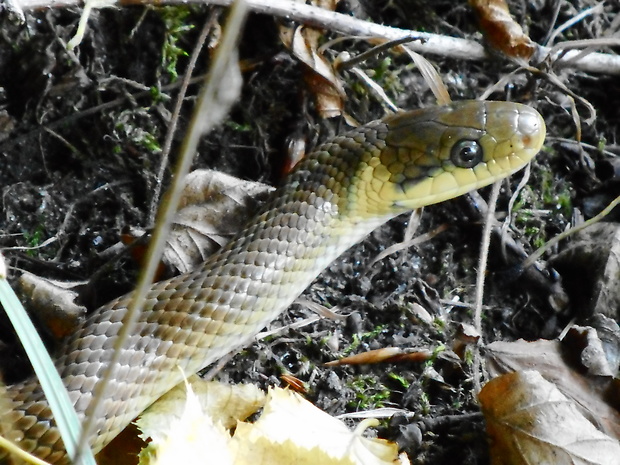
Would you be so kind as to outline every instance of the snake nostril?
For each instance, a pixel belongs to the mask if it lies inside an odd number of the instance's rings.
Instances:
[[[530,136],[534,134],[539,134],[543,127],[544,123],[541,116],[534,110],[529,110],[520,113],[518,121],[518,128],[519,132],[525,136]]]

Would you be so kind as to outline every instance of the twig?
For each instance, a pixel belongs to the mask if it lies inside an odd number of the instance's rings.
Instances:
[[[150,89],[127,95],[82,111],[68,115],[57,120],[46,123],[26,133],[16,136],[15,138],[0,142],[0,152],[11,150],[23,143],[27,143],[45,131],[65,128],[74,122],[119,106],[128,101],[132,102],[144,98],[152,98],[152,93]],[[182,85],[180,81],[160,87],[160,92],[165,92],[174,90]],[[205,75],[200,75],[191,78],[189,82],[193,84],[204,81]]]
[[[213,11],[204,25],[189,60],[175,104],[162,149],[161,159],[150,207],[147,225],[153,224],[159,203],[165,173],[168,166],[169,157],[179,119],[180,112],[189,86],[191,82],[192,74],[201,51],[208,35],[214,26],[216,20],[219,15],[219,11]]]
[[[550,278],[546,273],[536,266],[530,267],[523,269],[521,265],[528,255],[523,246],[516,241],[510,234],[503,234],[501,226],[497,220],[493,220],[493,227],[492,232],[502,248],[502,257],[505,253],[504,261],[507,266],[507,277],[514,279],[520,278],[522,286],[528,286],[537,292],[547,297],[547,301],[556,312],[564,308],[569,300],[559,283]],[[486,216],[488,209],[487,203],[476,190],[468,195],[468,200],[467,205],[472,214]]]
[[[510,198],[506,211],[507,212],[505,220],[502,224],[500,230],[501,251],[505,262],[508,262],[506,246],[508,245],[504,239],[507,235],[508,229],[512,221],[512,215],[514,206],[519,197],[522,190],[524,189],[528,182],[531,174],[531,164],[528,164],[524,170],[523,175],[516,188]]]
[[[488,209],[485,216],[484,226],[476,279],[476,291],[474,325],[479,334],[482,334],[482,312],[484,289],[491,233],[494,221],[495,208],[500,191],[502,181],[498,181],[493,184],[491,194],[488,203]],[[480,382],[481,374],[481,359],[479,351],[477,349],[474,357],[473,374],[473,381],[476,393],[480,392],[481,386]]]
[[[585,9],[580,13],[556,28],[549,37],[547,45],[552,46],[554,43],[556,37],[565,30],[571,27],[588,16],[596,13],[600,13],[603,9],[603,2],[600,3],[590,8]]]
[[[523,263],[522,268],[525,269],[532,265],[546,252],[556,245],[562,240],[598,222],[608,215],[614,208],[620,204],[620,196],[618,196],[603,210],[600,213],[581,224],[559,234],[552,238],[543,246],[538,249]]]
[[[123,351],[121,350],[138,318],[157,268],[174,215],[180,200],[184,180],[191,166],[200,138],[222,120],[240,94],[241,78],[237,65],[236,44],[246,16],[246,5],[242,0],[238,0],[228,18],[224,33],[208,76],[201,90],[187,134],[179,153],[179,159],[168,199],[160,209],[159,220],[154,230],[148,252],[148,260],[141,274],[123,320],[123,325],[117,336],[114,346],[114,352],[93,392],[93,399],[87,408],[85,414],[86,420],[83,426],[84,438],[90,438],[100,414],[105,396],[106,386],[118,368],[118,362]],[[88,441],[80,441],[79,447],[85,447]],[[222,82],[226,82],[226,89],[221,89]]]
[[[373,23],[342,14],[289,0],[247,0],[249,9],[254,12],[281,17],[343,34],[367,37],[383,38],[389,40],[398,40],[408,36],[413,42],[405,45],[413,51],[457,59],[477,61],[496,58],[487,53],[484,47],[477,42],[465,39],[396,28]],[[612,75],[620,75],[620,56],[601,53],[592,53],[573,63],[570,61],[579,55],[580,51],[570,50],[555,62],[560,66],[570,66],[585,72]],[[117,0],[117,6],[137,5],[208,4],[223,6],[230,6],[233,0],[162,0],[155,2],[151,0]],[[69,7],[83,4],[82,0],[16,0],[15,6],[23,10]],[[542,62],[549,55],[551,48],[540,46],[537,55]]]

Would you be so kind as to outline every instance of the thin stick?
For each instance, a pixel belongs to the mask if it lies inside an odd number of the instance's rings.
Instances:
[[[610,213],[616,206],[620,204],[620,196],[618,196],[602,211],[594,217],[579,225],[557,235],[551,239],[543,246],[538,249],[525,260],[522,266],[523,270],[532,265],[547,251],[556,245],[562,240],[598,222]]]
[[[192,74],[201,51],[208,35],[214,26],[216,20],[220,12],[218,10],[212,12],[203,27],[189,60],[175,104],[162,149],[161,159],[150,207],[147,224],[153,224],[159,204],[163,184],[163,180],[168,164],[170,152],[178,123],[180,113],[186,93],[191,81]]]
[[[466,60],[478,61],[497,58],[488,54],[480,43],[464,39],[385,26],[291,0],[246,0],[249,8],[254,12],[276,16],[348,35],[357,35],[367,37],[378,37],[390,40],[397,40],[407,37],[415,41],[405,46],[416,52]],[[601,53],[593,53],[573,63],[569,62],[581,52],[569,51],[559,61],[582,71],[610,75],[620,75],[620,56]],[[136,5],[209,4],[223,6],[230,6],[233,0],[159,0],[155,2],[151,0],[117,0],[117,6]],[[15,6],[21,10],[29,10],[45,8],[55,8],[82,5],[82,0],[15,0]],[[538,54],[542,59],[549,54],[550,48],[540,46]]]
[[[238,0],[232,9],[221,41],[210,71],[200,93],[188,131],[181,148],[178,164],[171,188],[169,199],[160,208],[159,220],[155,227],[148,252],[148,260],[139,280],[126,314],[114,348],[114,352],[105,370],[102,378],[95,387],[92,400],[85,413],[86,420],[83,427],[83,438],[90,438],[102,407],[107,383],[114,375],[122,352],[122,348],[139,316],[146,296],[151,286],[171,225],[172,219],[179,203],[186,174],[188,173],[201,136],[216,125],[225,116],[240,93],[241,79],[237,61],[236,44],[246,16],[247,8],[244,1]],[[89,442],[82,440],[79,445],[84,448]]]
[[[481,336],[480,342],[482,343],[482,311],[483,305],[484,287],[490,242],[491,233],[494,222],[494,216],[501,185],[503,181],[496,181],[493,185],[490,197],[488,203],[488,208],[486,212],[479,259],[476,283],[474,326]],[[479,351],[476,350],[473,367],[473,380],[475,392],[480,392],[481,386],[480,377],[481,379],[481,360]]]

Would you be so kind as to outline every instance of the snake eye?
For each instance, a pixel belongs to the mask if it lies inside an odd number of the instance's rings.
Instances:
[[[480,144],[475,140],[469,140],[465,139],[459,141],[452,147],[450,156],[452,163],[458,167],[463,168],[471,168],[477,165],[483,159],[483,150]]]

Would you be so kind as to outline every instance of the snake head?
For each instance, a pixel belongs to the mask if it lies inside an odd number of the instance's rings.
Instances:
[[[402,211],[440,202],[488,185],[511,174],[525,166],[541,149],[546,133],[544,120],[536,110],[523,104],[507,102],[460,101],[448,105],[406,112],[387,117],[382,122],[388,127],[384,137],[385,146],[376,154],[376,158],[360,176],[365,182],[368,199],[368,212],[379,213],[383,209],[389,209],[393,212]]]

